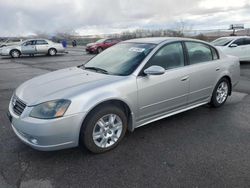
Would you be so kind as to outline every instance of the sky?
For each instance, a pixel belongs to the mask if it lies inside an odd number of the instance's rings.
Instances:
[[[117,33],[129,30],[144,29],[178,29],[180,28],[198,30],[217,29],[228,29],[230,24],[243,24],[250,29],[250,0],[0,0],[0,36],[22,36],[40,33],[52,34],[58,32],[75,32],[81,35],[89,35],[102,34]]]

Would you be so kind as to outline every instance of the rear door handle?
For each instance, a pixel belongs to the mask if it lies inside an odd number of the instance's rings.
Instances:
[[[220,69],[220,67],[218,67],[217,66],[216,71],[219,71]]]
[[[189,76],[185,76],[187,77],[184,77],[180,80],[182,81],[184,81],[188,80]]]

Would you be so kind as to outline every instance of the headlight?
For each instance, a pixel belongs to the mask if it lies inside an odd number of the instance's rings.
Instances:
[[[32,117],[42,119],[51,119],[61,117],[63,116],[69,106],[71,102],[71,101],[63,99],[59,99],[61,100],[56,100],[45,102],[35,106],[34,107],[31,112],[30,115]]]

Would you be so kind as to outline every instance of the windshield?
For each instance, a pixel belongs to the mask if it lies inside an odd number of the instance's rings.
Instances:
[[[98,40],[94,43],[101,43],[105,41],[107,39],[101,39],[99,40]]]
[[[94,67],[100,70],[102,69],[104,71],[108,74],[119,75],[125,76],[131,74],[138,66],[142,61],[150,52],[155,46],[154,44],[131,43],[130,43],[121,43],[109,48],[93,58],[84,66],[85,68],[93,71],[93,67]]]
[[[217,39],[211,42],[214,46],[225,46],[229,44],[233,39],[227,38],[221,38]]]

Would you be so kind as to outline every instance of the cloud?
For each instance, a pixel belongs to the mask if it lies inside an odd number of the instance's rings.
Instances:
[[[144,28],[171,28],[176,27],[176,22],[182,20],[197,29],[216,27],[225,27],[232,22],[242,23],[247,22],[250,15],[250,0],[188,0],[153,0],[101,0],[35,0],[7,0],[9,1],[0,0],[0,5],[1,9],[0,16],[0,36],[6,36],[23,35],[33,33],[49,33],[70,31],[74,30],[82,34],[93,34],[114,32],[118,32],[129,29]]]

